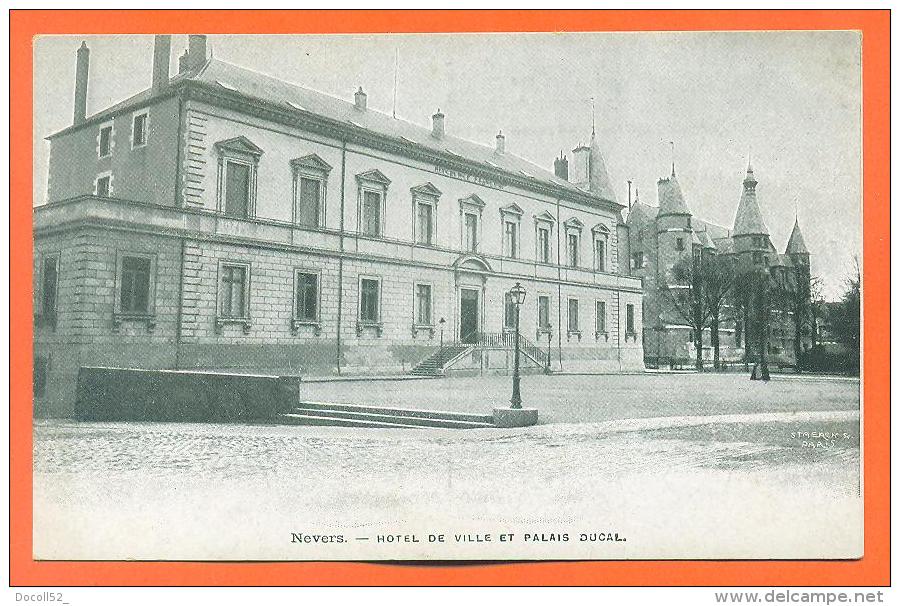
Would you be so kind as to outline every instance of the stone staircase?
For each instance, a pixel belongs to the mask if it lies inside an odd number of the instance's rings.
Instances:
[[[472,349],[473,345],[467,344],[455,343],[444,346],[437,352],[420,363],[411,370],[411,374],[419,376],[442,376],[445,367]]]
[[[488,428],[495,427],[493,415],[489,414],[474,414],[394,408],[337,403],[311,402],[301,402],[287,412],[279,415],[278,422],[291,425],[337,426],[364,428],[434,428],[457,429]]]

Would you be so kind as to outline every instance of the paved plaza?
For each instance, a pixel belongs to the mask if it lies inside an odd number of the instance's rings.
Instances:
[[[298,531],[364,534],[428,522],[437,528],[505,522],[542,528],[593,520],[591,529],[612,527],[631,537],[627,543],[599,547],[581,557],[681,557],[686,549],[704,549],[700,538],[711,528],[734,534],[734,541],[717,541],[714,557],[810,557],[810,543],[798,534],[823,532],[837,545],[853,544],[859,487],[858,381],[778,378],[765,385],[737,375],[525,376],[522,390],[528,404],[540,407],[543,423],[527,429],[422,430],[248,425],[37,422],[34,429],[35,552],[39,557],[98,558],[207,558],[316,559],[347,556],[299,548],[284,537]],[[508,398],[509,377],[303,384],[308,399],[484,412]],[[767,552],[754,551],[756,540],[765,541]],[[684,534],[699,523],[700,531]]]

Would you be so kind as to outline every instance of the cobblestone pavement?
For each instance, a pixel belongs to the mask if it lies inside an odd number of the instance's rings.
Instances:
[[[542,422],[566,423],[669,416],[836,410],[859,410],[859,380],[836,381],[830,378],[798,377],[775,377],[769,382],[751,381],[743,373],[711,374],[647,374],[640,375],[535,375],[522,377],[521,386],[524,405],[538,407]],[[301,397],[314,401],[352,403],[466,412],[489,412],[493,406],[508,406],[511,393],[511,378],[504,376],[451,378],[422,381],[330,382],[301,383]]]
[[[529,377],[528,389],[543,391],[541,413],[554,422],[520,430],[367,430],[340,428],[245,425],[40,422],[34,426],[35,553],[41,557],[330,559],[347,557],[346,552],[300,551],[285,538],[295,531],[364,534],[428,523],[436,527],[503,523],[568,528],[588,520],[592,529],[612,526],[633,538],[612,551],[579,552],[580,557],[685,557],[685,549],[713,557],[799,557],[818,553],[804,536],[822,536],[842,546],[854,540],[859,474],[859,423],[854,384],[774,381],[768,385],[698,379],[699,386],[674,377]],[[432,380],[418,383],[419,405],[431,408],[451,393],[453,408],[490,407],[487,401],[506,387],[508,378]],[[366,385],[310,384],[323,400],[357,401]],[[369,388],[369,403],[392,404],[412,387],[402,382],[385,382]],[[659,388],[642,396],[629,384],[644,381]],[[415,557],[417,552],[385,551],[368,557]],[[588,392],[593,401],[584,406],[573,405],[568,399]],[[709,544],[700,540],[713,531],[731,538]],[[574,557],[550,551],[539,557]],[[702,528],[686,535],[684,530],[700,524]]]

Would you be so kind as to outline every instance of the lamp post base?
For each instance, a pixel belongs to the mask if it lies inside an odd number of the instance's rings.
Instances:
[[[538,410],[534,408],[513,408],[503,407],[503,408],[493,408],[493,423],[496,427],[503,428],[525,427],[537,424],[538,420]]]

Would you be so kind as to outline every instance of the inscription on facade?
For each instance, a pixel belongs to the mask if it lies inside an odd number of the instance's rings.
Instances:
[[[501,181],[474,174],[462,172],[457,170],[448,168],[443,166],[435,165],[433,170],[437,173],[449,177],[497,189],[503,189],[506,185]]]

